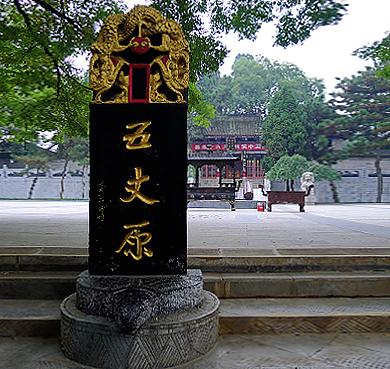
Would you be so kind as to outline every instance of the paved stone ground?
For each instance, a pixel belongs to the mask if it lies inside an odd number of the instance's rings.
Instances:
[[[258,212],[253,209],[240,209],[233,212],[226,209],[201,209],[189,208],[188,213],[188,245],[190,254],[216,253],[222,255],[283,255],[320,254],[388,255],[390,247],[390,204],[347,204],[307,206],[305,214],[298,212],[298,205],[273,205],[273,212]],[[15,246],[46,246],[84,248],[88,248],[88,201],[21,201],[2,200],[0,204],[0,247]]]
[[[308,207],[306,213],[299,213],[296,205],[275,205],[272,213],[249,210],[195,209],[188,209],[188,240],[190,254],[251,255],[298,255],[303,254],[388,255],[390,248],[390,204],[319,205]],[[201,360],[182,366],[183,369],[219,369],[302,368],[310,369],[351,368],[390,368],[390,336],[386,334],[330,334],[312,335],[302,335],[222,336],[214,350]],[[88,203],[80,201],[0,201],[0,247],[35,246],[73,247],[86,250],[88,235]],[[0,338],[0,369],[85,369],[85,367],[67,360],[60,352],[57,338]]]
[[[185,369],[302,369],[331,369],[335,368],[350,369],[385,369],[390,368],[390,336],[385,334],[320,334],[306,334],[301,336],[297,335],[269,335],[221,336],[216,346],[208,355],[196,361],[176,368]],[[14,338],[0,338],[0,369],[85,369],[89,368],[66,359],[59,350],[57,338],[30,338],[16,337]]]

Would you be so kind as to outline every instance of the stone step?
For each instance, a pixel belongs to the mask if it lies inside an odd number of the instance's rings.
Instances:
[[[378,271],[376,272],[321,272],[297,273],[203,273],[204,289],[212,292],[220,298],[265,298],[332,297],[383,297],[390,296],[390,271]],[[75,292],[75,281],[80,272],[13,272],[0,272],[0,299],[38,299],[61,300]]]
[[[13,337],[17,336],[32,337],[59,337],[60,331],[60,300],[54,300],[4,299],[0,299],[0,337]]]
[[[300,298],[290,299],[280,298],[278,299],[229,299],[221,300],[219,325],[221,334],[293,334],[336,333],[390,333],[390,298]]]
[[[220,298],[265,298],[269,297],[280,298],[317,297],[367,297],[371,296],[380,297],[385,297],[390,296],[390,271],[377,272],[319,272],[297,273],[203,273],[204,279],[204,288],[209,291],[214,293]]]
[[[220,304],[219,330],[222,335],[235,334],[239,335],[250,334],[293,334],[336,333],[390,333],[390,298],[370,298],[275,298],[221,299]],[[31,337],[35,336],[44,337],[58,337],[60,333],[60,300],[18,300],[0,299],[0,337],[9,337],[20,336]]]
[[[386,270],[390,271],[390,255],[356,255],[352,254],[348,255],[329,255],[315,254],[281,255],[275,256],[265,255],[261,256],[255,255],[222,255],[189,255],[188,260],[189,268],[200,269],[204,272],[235,273],[244,273],[248,272],[255,273],[282,273],[332,271],[346,272],[355,271],[367,271]]]
[[[203,249],[189,250],[188,261],[188,269],[200,269],[204,272],[234,273],[270,273],[337,271],[343,272],[356,271],[390,271],[390,249],[367,250],[358,248],[345,250],[335,249],[303,249],[297,250],[284,250],[284,254],[276,255],[260,255],[265,250],[251,249]],[[16,246],[12,247],[0,247],[0,271],[80,271],[88,269],[88,258],[87,249],[83,248],[59,247],[37,247]]]
[[[43,300],[61,300],[75,292],[75,285],[76,277],[81,273],[77,272],[33,272],[29,271],[25,272],[11,271],[9,272],[0,272],[0,299],[20,299]]]

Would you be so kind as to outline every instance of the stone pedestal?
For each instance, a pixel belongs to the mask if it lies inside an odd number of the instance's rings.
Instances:
[[[314,189],[311,189],[311,191],[309,195],[305,197],[305,205],[309,205],[309,206],[317,204],[316,203],[316,197],[314,191]]]
[[[61,305],[61,348],[65,355],[71,359],[83,364],[98,368],[111,369],[120,369],[167,368],[188,362],[206,354],[215,344],[218,337],[218,313],[219,301],[215,295],[203,290],[203,278],[200,270],[189,270],[186,275],[141,277],[117,276],[92,276],[86,271],[80,274],[77,280],[77,292],[63,301]]]

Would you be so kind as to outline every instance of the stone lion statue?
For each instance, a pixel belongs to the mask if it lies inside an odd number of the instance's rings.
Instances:
[[[313,185],[314,187],[314,176],[312,172],[306,172],[302,174],[301,179],[301,190],[305,192],[306,194],[309,190],[309,187]]]

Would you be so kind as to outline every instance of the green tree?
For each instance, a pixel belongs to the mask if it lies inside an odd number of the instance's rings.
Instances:
[[[28,195],[28,199],[32,199],[34,189],[38,179],[40,172],[45,171],[49,169],[49,162],[51,157],[53,157],[53,153],[52,153],[47,150],[41,149],[34,145],[27,146],[23,148],[23,155],[12,155],[15,161],[25,164],[26,169],[20,173],[30,176],[33,174],[30,172],[35,169],[36,171],[33,175],[35,177],[32,181],[30,187]]]
[[[275,93],[284,85],[288,84],[291,88],[298,103],[302,114],[302,123],[307,134],[307,139],[305,143],[304,154],[309,159],[315,159],[323,154],[324,148],[318,140],[318,126],[325,119],[330,117],[331,111],[325,101],[323,84],[320,80],[307,78],[302,70],[293,64],[274,61],[260,55],[255,58],[251,55],[238,55],[234,63],[232,76],[221,77],[216,73],[202,78],[198,84],[207,101],[211,102],[215,107],[218,120],[223,121],[224,116],[233,114],[258,116],[260,120],[264,120],[268,113],[268,107]]]
[[[211,103],[214,107],[216,115],[224,115],[229,114],[232,105],[232,101],[234,100],[232,93],[232,76],[225,76],[221,77],[219,72],[214,72],[208,75],[205,75],[198,81],[197,86],[202,93],[205,100]]]
[[[343,179],[341,176],[336,170],[330,166],[314,163],[316,162],[309,161],[304,157],[298,154],[291,156],[286,155],[280,158],[277,162],[266,174],[266,178],[270,180],[282,180],[286,181],[286,187],[287,191],[294,190],[293,184],[295,179],[299,179],[304,172],[312,172],[316,181],[328,180],[332,191],[335,202],[339,202],[337,191],[334,181]]]
[[[26,165],[26,174],[29,174],[31,170],[35,169],[36,171],[35,176],[39,175],[40,171],[49,169],[48,168],[48,164],[49,158],[47,155],[25,155],[21,156],[14,156],[15,160],[22,163]]]
[[[389,34],[380,41],[375,42],[371,45],[366,46],[359,49],[354,53],[364,59],[371,59],[374,61],[377,71],[378,75],[387,79],[390,79],[390,34]]]
[[[287,155],[291,156],[295,154],[303,154],[307,135],[302,123],[302,112],[292,92],[287,86],[283,86],[275,95],[269,106],[269,112],[262,126],[261,144],[268,149],[267,155],[262,161],[262,165],[265,171],[268,171],[282,156]]]
[[[89,145],[88,141],[83,138],[77,137],[70,137],[66,136],[63,142],[58,145],[57,158],[64,160],[64,164],[61,177],[61,187],[60,198],[63,199],[65,191],[64,183],[68,168],[69,162],[72,160],[77,161],[86,165],[89,163]],[[83,170],[84,173],[84,167]]]
[[[299,103],[307,103],[310,98],[314,98],[323,97],[324,87],[323,83],[316,79],[308,79],[303,72],[294,64],[271,60],[261,55],[256,56],[239,54],[234,61],[232,68],[232,75],[221,77],[217,73],[201,78],[198,84],[206,99],[214,104],[218,114],[258,114],[264,119],[267,114],[268,105],[277,91],[287,82],[290,84]]]
[[[377,194],[377,202],[381,202],[383,187],[383,179],[381,167],[381,161],[384,153],[388,152],[390,148],[390,81],[384,78],[378,77],[374,69],[369,68],[360,72],[355,76],[341,80],[337,86],[340,91],[336,93],[332,94],[333,98],[331,102],[336,110],[340,113],[339,117],[331,122],[329,126],[340,137],[345,138],[345,151],[353,155],[361,155],[370,156],[375,158],[375,166],[378,179]]]
[[[90,163],[90,148],[88,139],[81,137],[71,139],[73,144],[68,146],[68,154],[67,158],[72,161],[75,162],[82,167],[81,171],[82,191],[82,198],[84,198],[86,182],[86,178],[88,167]]]
[[[17,0],[10,1],[0,0],[1,13],[0,32],[0,47],[2,51],[0,58],[0,101],[2,133],[11,139],[21,142],[25,140],[31,141],[38,140],[39,132],[51,131],[58,135],[51,139],[61,139],[64,134],[73,135],[80,134],[85,136],[88,132],[88,103],[92,97],[81,71],[74,66],[74,57],[87,51],[96,37],[96,31],[104,18],[113,12],[120,12],[125,8],[118,5],[118,1],[110,0],[102,0],[97,3],[80,0],[63,1]]]
[[[125,7],[120,0],[102,0],[98,2],[79,0],[0,0],[1,17],[0,28],[0,91],[2,111],[0,123],[7,138],[21,141],[25,139],[36,140],[40,131],[51,131],[55,133],[54,139],[62,139],[66,136],[88,135],[88,117],[87,106],[91,96],[84,77],[74,65],[74,57],[89,52],[90,44],[95,40],[103,20],[109,15],[126,11]],[[274,1],[268,2],[249,0],[226,2],[210,0],[154,0],[149,3],[167,16],[177,20],[181,25],[191,46],[191,81],[193,85],[202,75],[218,70],[228,51],[219,39],[220,35],[233,31],[238,33],[241,38],[253,39],[263,23],[276,22],[277,31],[276,44],[284,47],[304,41],[318,27],[337,23],[345,13],[346,7],[341,1],[331,0]],[[200,116],[211,109],[202,107],[198,99],[192,99],[199,103],[192,106],[192,113]],[[189,89],[192,95],[195,85]],[[208,19],[208,24],[204,24],[204,19]]]
[[[337,189],[335,184],[334,181],[343,179],[342,178],[342,176],[335,169],[328,165],[320,164],[315,164],[311,163],[309,167],[309,171],[313,172],[314,177],[316,181],[319,181],[328,180],[330,185],[333,197],[334,202],[338,204],[339,200]]]
[[[308,171],[309,167],[309,163],[306,158],[298,154],[296,154],[291,156],[287,155],[282,156],[270,170],[266,174],[266,178],[270,180],[282,180],[286,181],[286,191],[294,191],[294,180],[300,178],[304,172]]]

